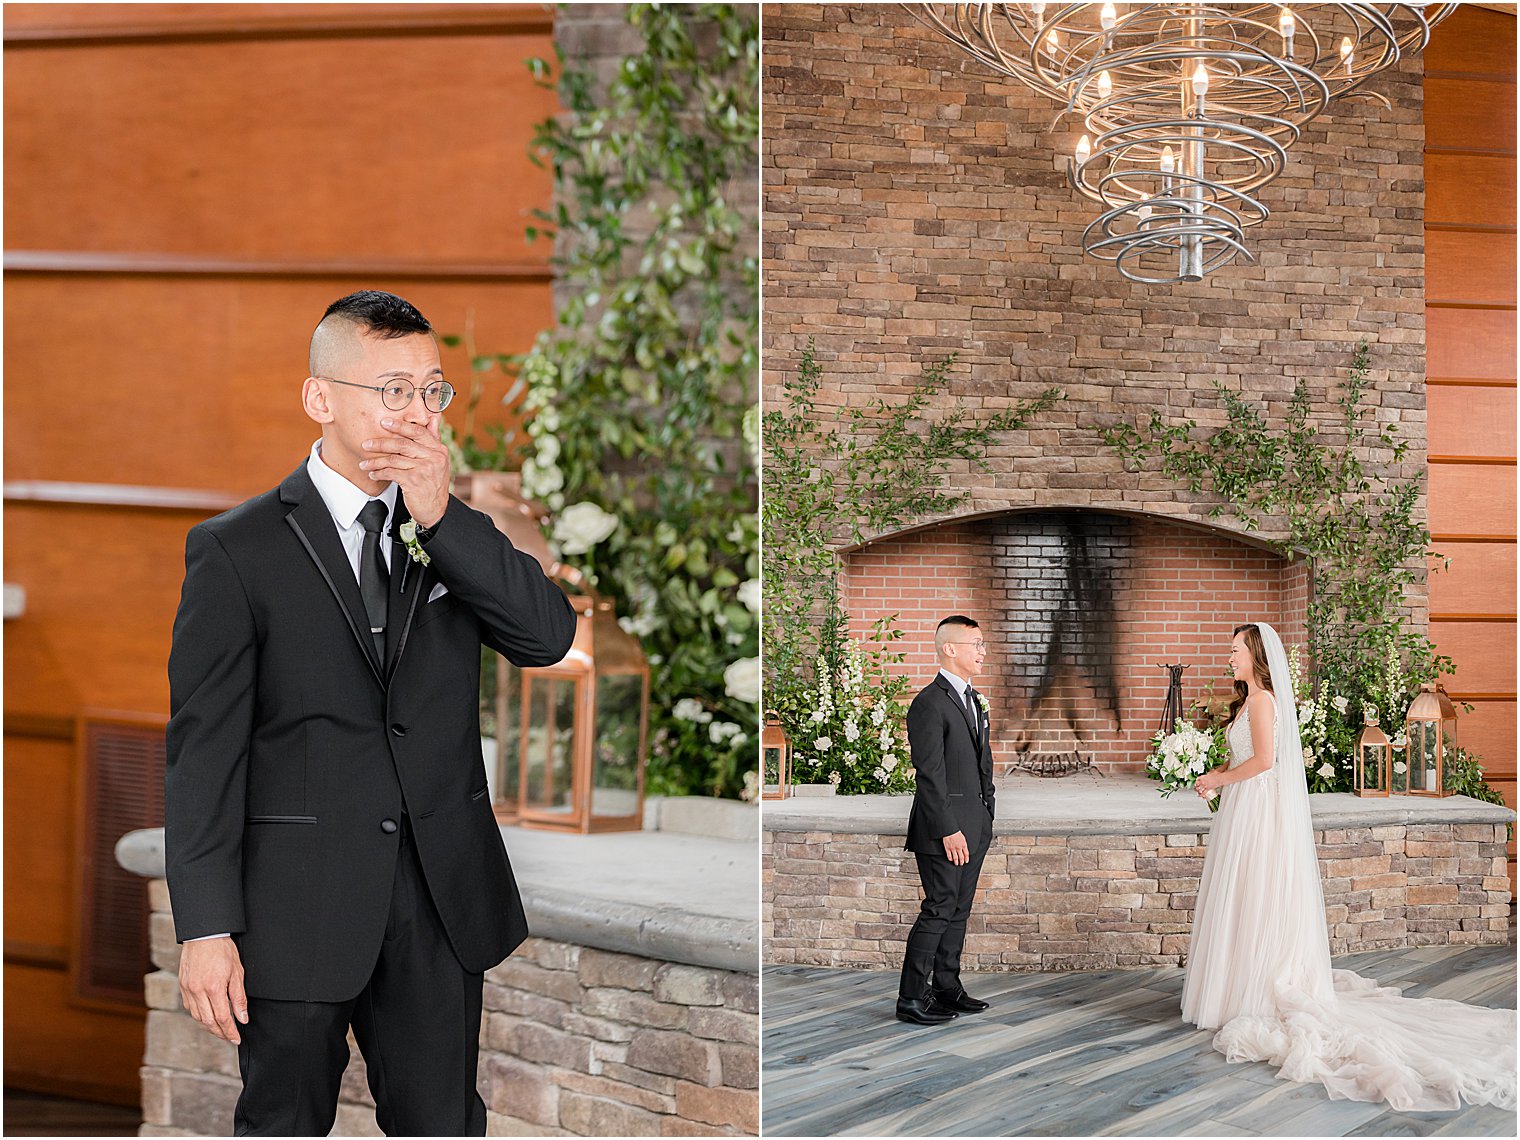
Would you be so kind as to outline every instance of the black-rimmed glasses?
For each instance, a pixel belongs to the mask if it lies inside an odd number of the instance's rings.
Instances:
[[[324,376],[316,378],[344,385],[369,389],[380,393],[385,407],[393,411],[403,411],[408,407],[418,389],[408,381],[395,380],[383,386],[355,383]],[[433,381],[421,389],[424,406],[430,411],[440,413],[446,409],[455,394],[453,386],[445,381]]]

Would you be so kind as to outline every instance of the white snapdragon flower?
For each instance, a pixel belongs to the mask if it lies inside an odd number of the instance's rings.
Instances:
[[[855,720],[851,719],[845,721],[844,730],[845,739],[850,743],[854,743],[858,741],[860,737],[860,730]]]

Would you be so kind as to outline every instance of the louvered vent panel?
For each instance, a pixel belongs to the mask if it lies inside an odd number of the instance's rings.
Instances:
[[[131,830],[163,826],[164,727],[162,721],[133,724],[85,719],[82,723],[85,824],[81,840],[83,896],[80,901],[82,924],[75,987],[79,997],[121,1001],[139,1007],[143,1001],[143,976],[152,969],[149,954],[147,880],[120,867],[113,852],[118,839]]]

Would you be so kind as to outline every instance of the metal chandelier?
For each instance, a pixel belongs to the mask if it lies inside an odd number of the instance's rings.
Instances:
[[[1254,263],[1243,232],[1269,215],[1254,193],[1282,172],[1301,127],[1336,99],[1354,95],[1388,101],[1361,88],[1371,77],[1426,46],[1431,27],[1457,9],[1457,4],[1315,3],[1281,7],[1275,4],[1115,3],[923,3],[906,5],[919,18],[986,65],[1047,95],[1084,118],[1086,129],[1066,170],[1073,188],[1107,208],[1084,230],[1083,247],[1090,256],[1113,262],[1126,279],[1154,285],[1196,280],[1239,257]]]

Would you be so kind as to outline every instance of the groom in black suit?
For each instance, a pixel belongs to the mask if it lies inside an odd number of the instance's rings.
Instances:
[[[484,974],[527,937],[522,905],[487,793],[477,714],[482,643],[522,666],[554,664],[571,646],[576,619],[565,595],[483,515],[449,495],[449,455],[439,440],[440,413],[451,397],[430,325],[412,305],[390,294],[365,290],[334,302],[313,334],[302,408],[322,429],[311,453],[280,486],[190,530],[169,666],[171,697],[165,790],[167,876],[181,957],[180,990],[187,1011],[214,1034],[237,1044],[244,1087],[234,1115],[238,1135],[325,1135],[333,1125],[350,1024],[364,1056],[380,1127],[390,1135],[483,1135],[487,1121],[475,1081]],[[414,556],[401,533],[408,520],[417,527]]]
[[[957,615],[945,618],[936,629],[935,646],[940,669],[935,679],[917,695],[906,714],[910,754],[917,778],[905,847],[915,852],[924,896],[920,914],[908,937],[896,1011],[898,1019],[923,1024],[940,1024],[960,1014],[985,1010],[989,1004],[967,995],[960,978],[960,958],[980,870],[992,837],[995,801],[987,716],[971,681],[980,671],[986,652],[978,624],[970,618]]]

